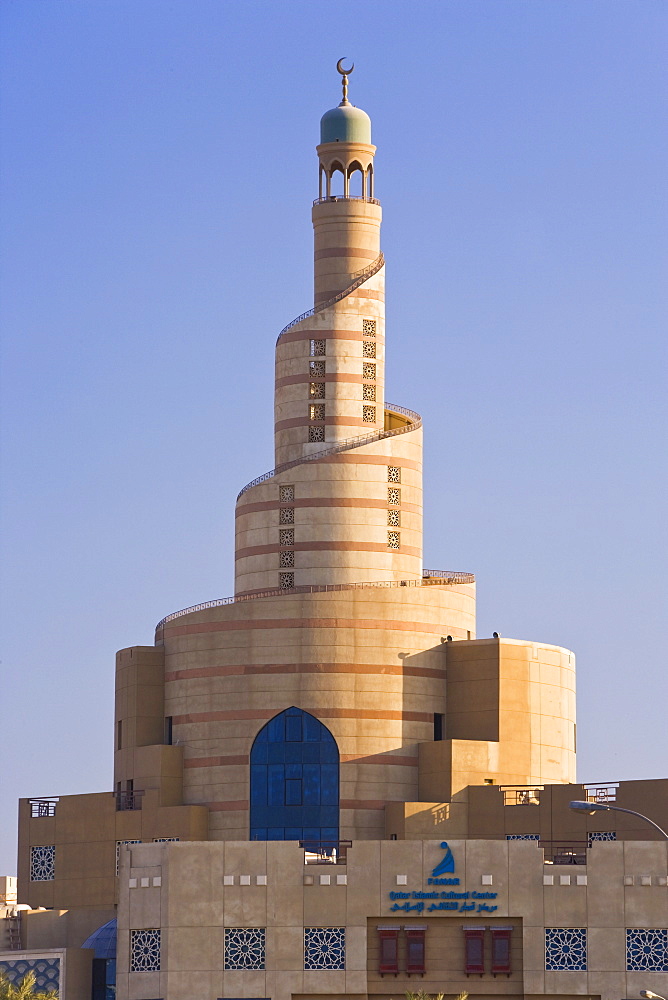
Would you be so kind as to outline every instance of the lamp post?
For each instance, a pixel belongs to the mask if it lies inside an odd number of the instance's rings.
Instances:
[[[639,995],[645,999],[643,1000],[664,1000],[666,999],[652,991],[642,990]]]
[[[570,809],[577,812],[585,812],[591,815],[599,811],[616,811],[633,815],[647,822],[653,827],[668,841],[668,833],[647,816],[637,811],[603,803],[578,800],[574,800],[569,803]],[[646,996],[647,1000],[651,1000],[659,995],[647,992],[640,995]]]

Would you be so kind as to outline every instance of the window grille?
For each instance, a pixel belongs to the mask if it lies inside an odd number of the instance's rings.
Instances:
[[[626,929],[626,971],[635,971],[668,972],[668,928],[649,928],[635,929]]]
[[[294,551],[290,550],[288,551],[284,551],[280,553],[280,567],[285,568],[294,567],[295,563],[295,556]]]
[[[399,527],[401,522],[400,521],[400,511],[396,510],[387,510],[387,524],[392,527]]]
[[[317,443],[325,441],[325,428],[322,426],[310,426],[309,429],[309,438],[308,436],[309,443]]]
[[[375,423],[376,415],[376,408],[373,406],[368,406],[364,405],[363,408],[363,421]]]
[[[160,960],[161,933],[159,929],[139,929],[130,931],[130,972],[138,972],[159,971],[161,967]]]
[[[294,508],[289,508],[285,507],[279,509],[279,520],[280,524],[294,524]]]
[[[312,377],[324,376],[326,369],[326,365],[325,361],[311,361],[309,367],[309,372]]]
[[[396,531],[388,531],[388,548],[393,549],[400,549],[400,533]]]
[[[545,928],[546,971],[587,971],[587,933],[586,928]]]
[[[279,589],[294,589],[294,572],[280,572],[279,575]]]
[[[323,339],[310,339],[310,356],[316,356],[325,355],[326,351],[326,341]]]
[[[363,399],[367,400],[376,401],[376,386],[364,384],[362,388],[363,388]]]
[[[325,420],[325,404],[310,404],[309,409],[309,416],[311,420]]]
[[[401,502],[401,490],[397,488],[388,487],[388,504],[399,505]]]
[[[54,880],[55,876],[55,845],[42,845],[30,847],[30,881],[47,881]]]
[[[290,546],[294,545],[294,529],[279,529],[279,542],[281,546]]]
[[[617,836],[616,831],[593,831],[588,833],[588,847],[591,847],[593,842],[598,842],[602,841],[609,842],[617,840]]]
[[[326,970],[345,970],[345,927],[304,927],[304,967],[305,971]]]
[[[293,485],[287,485],[279,487],[279,499],[281,503],[294,501],[295,497],[295,490]]]
[[[225,970],[265,970],[265,928],[225,928]]]
[[[376,380],[376,367],[375,363],[369,362],[364,362],[363,365],[363,378],[367,380]]]
[[[370,319],[363,319],[363,336],[372,337],[376,337],[376,320]]]
[[[389,466],[388,469],[388,482],[397,483],[401,483],[401,468]]]
[[[325,382],[309,382],[309,398],[314,399],[325,399]]]
[[[376,358],[376,346],[375,342],[369,341],[363,341],[362,348],[363,346],[363,357],[370,358]]]

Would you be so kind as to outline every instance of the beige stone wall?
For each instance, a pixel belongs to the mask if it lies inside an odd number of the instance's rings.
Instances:
[[[418,842],[358,841],[348,852],[346,865],[304,865],[304,853],[291,843],[211,843],[132,848],[121,874],[119,913],[118,999],[129,1000],[158,996],[173,1000],[188,996],[209,1000],[222,996],[262,996],[280,1000],[318,995],[400,997],[407,988],[454,995],[466,989],[479,998],[506,996],[595,996],[608,1000],[635,996],[645,987],[665,996],[668,973],[626,972],[625,929],[668,927],[667,847],[665,843],[594,844],[585,867],[544,865],[543,852],[532,843],[480,840],[450,841],[459,886],[430,885],[427,879],[444,854],[438,839]],[[379,976],[377,969],[378,925],[426,928],[426,975],[422,978]],[[587,972],[545,971],[545,928],[587,928]],[[345,927],[346,958],[344,971],[304,971],[304,927]],[[225,927],[266,929],[266,969],[254,971],[224,971]],[[128,972],[130,932],[142,928],[160,928],[162,936],[161,970],[148,973]],[[485,927],[486,973],[467,979],[464,970],[463,927]],[[512,974],[491,976],[489,931],[495,927],[511,928]],[[441,892],[463,894],[452,902],[457,909],[440,909]],[[438,893],[438,897],[414,897],[415,892]],[[390,893],[406,892],[407,900],[390,897]],[[395,910],[406,902],[415,909]]]
[[[417,742],[433,739],[433,715],[446,709],[442,635],[464,636],[474,629],[474,584],[463,585],[370,587],[329,593],[295,594],[251,600],[185,615],[167,623],[159,635],[165,650],[165,712],[173,718],[174,736],[185,748],[184,801],[209,804],[211,837],[244,839],[248,834],[248,755],[257,731],[275,714],[294,705],[314,715],[332,731],[341,755],[342,837],[382,836],[384,800],[417,798]]]

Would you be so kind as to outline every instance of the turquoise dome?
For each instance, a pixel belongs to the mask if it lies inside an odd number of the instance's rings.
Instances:
[[[322,116],[320,125],[321,133],[320,143],[340,142],[355,142],[371,144],[371,121],[368,115],[362,110],[350,104],[342,104],[337,107],[328,111]]]

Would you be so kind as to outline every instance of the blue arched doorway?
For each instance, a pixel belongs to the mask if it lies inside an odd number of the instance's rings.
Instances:
[[[250,840],[300,840],[323,844],[339,841],[339,754],[336,742],[327,728],[313,716],[292,706],[271,719],[258,733],[251,749],[250,762]]]

